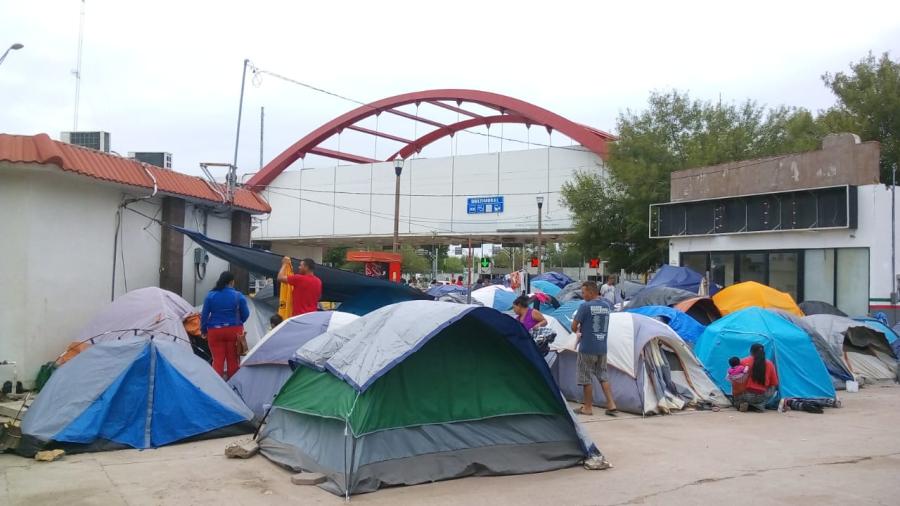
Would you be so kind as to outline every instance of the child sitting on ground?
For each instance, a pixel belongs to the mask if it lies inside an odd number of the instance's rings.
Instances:
[[[731,357],[729,360],[729,368],[727,372],[727,380],[733,383],[742,384],[746,383],[749,376],[749,366],[743,365],[742,366],[740,358],[736,357]]]

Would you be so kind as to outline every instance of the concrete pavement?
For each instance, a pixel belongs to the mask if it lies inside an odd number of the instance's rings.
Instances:
[[[735,501],[765,504],[897,504],[900,493],[900,386],[877,384],[854,394],[843,393],[844,407],[821,415],[794,413],[685,412],[670,416],[644,418],[625,415],[614,419],[601,415],[583,419],[590,434],[616,467],[607,471],[587,471],[577,468],[541,474],[499,477],[475,477],[410,487],[395,487],[353,497],[352,502],[364,504],[573,504],[577,505],[688,504]],[[224,446],[233,439],[219,439],[144,451],[131,450],[67,456],[54,463],[41,463],[11,455],[0,455],[0,504],[37,506],[47,504],[147,505],[164,504],[282,504],[286,502],[336,505],[344,500],[314,487],[291,485],[289,473],[259,456],[244,461],[223,458]]]

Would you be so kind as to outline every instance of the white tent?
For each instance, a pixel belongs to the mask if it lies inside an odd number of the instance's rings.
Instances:
[[[697,403],[710,403],[720,406],[729,406],[729,402],[723,393],[709,378],[704,367],[679,335],[669,327],[658,320],[635,313],[611,313],[607,340],[608,352],[607,357],[610,386],[618,409],[637,414],[663,414]],[[583,388],[577,385],[576,372],[575,334],[571,333],[564,337],[558,337],[551,347],[559,354],[552,368],[564,395],[570,400],[583,401]],[[595,378],[593,382],[594,405],[603,406],[607,403],[599,383]]]

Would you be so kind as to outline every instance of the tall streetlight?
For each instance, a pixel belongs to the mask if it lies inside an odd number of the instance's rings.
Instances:
[[[539,274],[543,274],[544,272],[543,254],[542,237],[542,209],[544,198],[543,196],[537,196],[536,199],[538,210],[538,244],[537,251],[539,263]]]
[[[400,198],[400,179],[404,163],[402,158],[399,157],[394,160],[394,165],[396,177],[395,194],[394,224],[393,247],[393,252],[395,253],[399,252],[400,247],[399,242],[399,220]]]
[[[4,52],[2,56],[0,56],[0,65],[5,60],[8,54],[11,50],[18,50],[23,49],[24,45],[20,43],[14,43]]]

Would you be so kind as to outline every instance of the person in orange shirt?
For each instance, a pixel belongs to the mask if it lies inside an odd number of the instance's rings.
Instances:
[[[779,382],[776,369],[773,363],[766,359],[765,350],[762,344],[756,343],[750,346],[750,356],[743,358],[739,363],[749,368],[749,376],[743,382],[732,382],[734,404],[742,413],[751,408],[758,411],[764,411],[766,404],[776,395]]]

